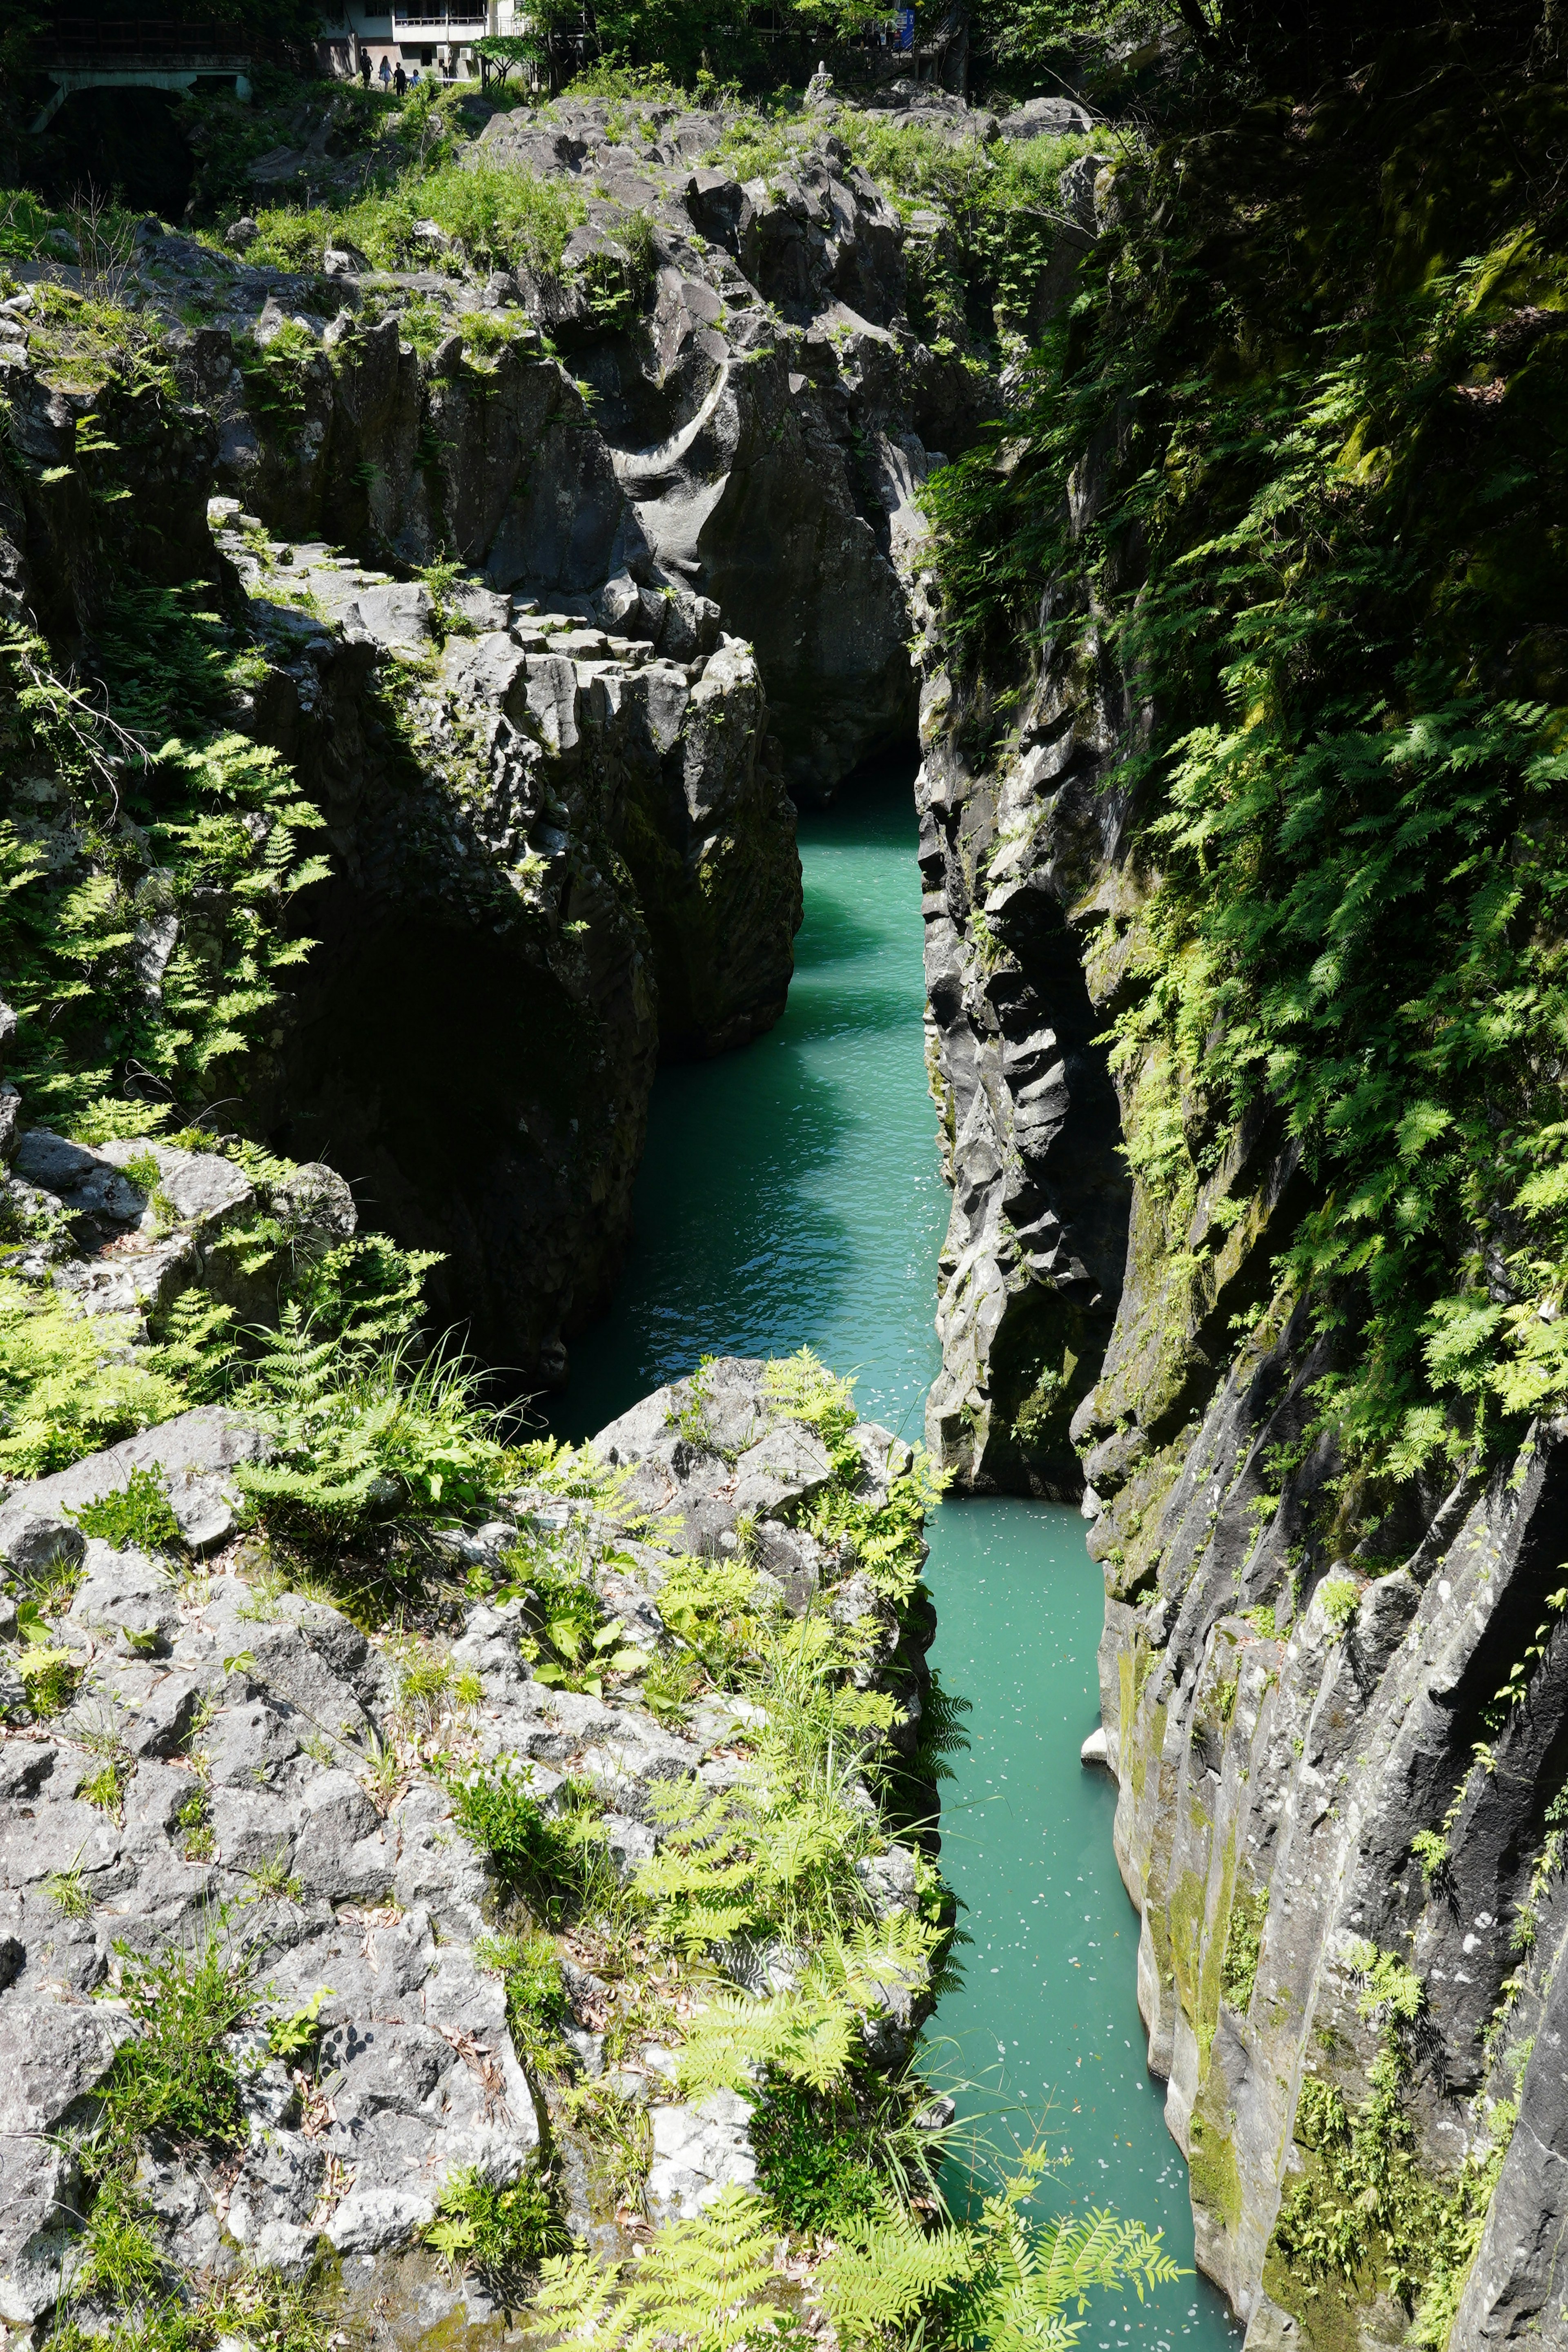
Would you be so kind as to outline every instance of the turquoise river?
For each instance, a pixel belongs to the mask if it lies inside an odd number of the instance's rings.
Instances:
[[[805,912],[786,1016],[765,1039],[714,1063],[668,1069],[658,1077],[637,1200],[637,1237],[611,1313],[577,1342],[562,1427],[584,1435],[708,1353],[783,1354],[808,1342],[837,1370],[855,1374],[860,1410],[911,1437],[921,1433],[924,1393],[939,1361],[933,1327],[935,1269],[947,1209],[925,1076],[920,896],[910,772],[890,768],[834,811],[801,818]],[[1184,2265],[1194,2254],[1184,2166],[1163,2123],[1163,2087],[1149,2079],[1134,1993],[1137,1923],[1111,1854],[1112,1784],[1079,1765],[1079,1746],[1098,1721],[1095,1667],[1102,1590],[1074,1510],[1026,1501],[948,1501],[931,1517],[929,1576],[941,1622],[932,1659],[949,1689],[971,1700],[970,1748],[942,1792],[942,1865],[965,1906],[964,1986],[945,1998],[926,2037],[928,2065],[1003,2146],[1038,2128],[1068,2159],[1042,2192],[1058,2206],[1107,2205],[1159,2228]],[[1086,2351],[1233,2352],[1240,2336],[1208,2283],[1187,2276],[1144,2304],[1100,2297],[1080,2340]]]

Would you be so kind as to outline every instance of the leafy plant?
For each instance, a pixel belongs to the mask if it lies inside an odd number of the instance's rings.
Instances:
[[[1360,1601],[1362,1588],[1353,1579],[1343,1575],[1329,1577],[1321,1587],[1319,1593],[1320,1604],[1332,1639],[1341,1636],[1354,1615]]]
[[[600,2080],[564,2093],[562,2111],[592,2159],[595,2171],[617,2209],[639,2213],[643,2209],[647,2178],[654,2154],[653,2130],[646,2104],[617,2090],[612,2083]]]
[[[846,1550],[878,1589],[898,1602],[907,1600],[914,1590],[925,1555],[923,1521],[951,1483],[951,1471],[939,1467],[921,1444],[910,1449],[907,1466],[888,1478],[886,1500],[880,1503],[854,1492],[842,1479],[826,1489],[808,1507],[807,1526],[828,1549]]]
[[[1447,1839],[1438,1832],[1424,1830],[1417,1832],[1411,1842],[1411,1851],[1420,1866],[1425,1885],[1430,1891],[1446,1872],[1450,1857],[1450,1850]]]
[[[331,2000],[331,1985],[318,1985],[302,2009],[289,2010],[289,2016],[275,2016],[266,2029],[266,2044],[274,2057],[295,2061],[308,2057],[322,2037],[322,2001]]]
[[[155,1469],[132,1468],[123,1486],[68,1513],[85,1535],[102,1539],[117,1551],[132,1546],[149,1552],[184,1551],[184,1538],[164,1486]]]
[[[472,2269],[493,2291],[514,2294],[524,2275],[538,2270],[548,2256],[558,2255],[572,2243],[547,2172],[531,2165],[509,2186],[498,2187],[473,2168],[454,2172],[442,2190],[437,2218],[425,2230],[426,2242],[443,2256],[455,2274]]]
[[[162,2284],[164,2266],[157,2241],[155,2215],[126,2170],[116,2166],[97,2182],[86,2229],[83,2259],[73,2284],[79,2289],[91,2291],[122,2304],[138,2304]]]
[[[67,1293],[0,1276],[0,1466],[18,1477],[41,1477],[184,1409],[183,1388],[142,1351],[131,1348],[131,1318],[115,1316],[87,1317]]]
[[[537,2074],[549,2076],[563,2073],[569,2053],[562,2037],[570,2014],[559,1957],[552,1942],[547,1936],[507,1934],[482,1937],[475,1949],[480,1964],[500,1973],[505,1985],[508,2024],[519,2059]]]
[[[567,2336],[589,2352],[648,2352],[658,2339],[674,2337],[700,2352],[731,2352],[767,2333],[783,2315],[766,2293],[772,2284],[774,2225],[765,2200],[731,2185],[696,2219],[668,2225],[656,2235],[644,2259],[625,2281],[585,2253],[554,2258],[544,2265],[528,2333],[531,2338]]]
[[[28,1706],[37,1717],[46,1720],[62,1713],[69,1706],[82,1681],[85,1666],[78,1654],[52,1643],[46,1633],[40,1641],[26,1638],[42,1632],[37,1624],[23,1621],[18,1610],[18,1622],[25,1637],[24,1645],[13,1661],[23,1684]]]
[[[511,1759],[487,1771],[477,1771],[450,1784],[453,1821],[483,1851],[500,1878],[526,1889],[551,1916],[558,1916],[565,1905],[583,1903],[598,1883],[605,1865],[602,1805],[587,1787],[568,1782],[559,1794],[556,1810],[548,1815],[531,1791],[531,1766]]]
[[[234,2142],[243,2135],[239,2074],[224,2039],[253,2011],[259,1994],[258,1955],[254,1945],[231,1936],[222,1913],[205,1919],[193,1941],[149,1957],[120,1951],[120,1991],[138,2033],[118,2051],[103,2093],[110,2133],[119,2144],[128,2144],[153,2131],[177,2141]]]
[[[705,1675],[720,1690],[735,1689],[759,1635],[761,1587],[756,1570],[741,1559],[715,1560],[691,1554],[676,1559],[658,1593],[660,1614],[675,1643],[660,1669],[674,1688],[695,1687]]]

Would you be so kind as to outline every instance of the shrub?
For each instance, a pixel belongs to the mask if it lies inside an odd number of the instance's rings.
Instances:
[[[516,1759],[449,1784],[454,1822],[485,1853],[500,1877],[526,1890],[553,1916],[567,1899],[583,1900],[594,1885],[603,1866],[602,1807],[593,1791],[582,1784],[565,1783],[557,1811],[549,1817],[530,1790],[531,1767]]]
[[[249,257],[288,268],[318,268],[327,243],[345,243],[357,247],[378,269],[440,266],[440,254],[416,232],[416,224],[428,220],[461,248],[462,257],[480,270],[524,268],[538,271],[559,271],[566,239],[587,214],[584,198],[560,183],[482,163],[468,170],[453,163],[405,174],[392,186],[331,211],[276,205],[258,217],[260,233]]]
[[[263,345],[249,335],[237,336],[234,344],[235,360],[244,381],[247,406],[258,423],[273,433],[289,434],[304,422],[307,382],[318,356],[318,347],[308,329],[293,320],[287,320]]]
[[[476,1951],[481,1964],[500,1973],[505,1987],[509,2029],[520,2061],[539,2074],[549,2074],[563,2071],[566,2054],[562,2036],[570,2014],[559,1958],[550,1937],[541,1935],[523,1937],[512,1934],[482,1938]]]
[[[758,2160],[758,2178],[787,2229],[841,2235],[847,2221],[873,2215],[884,2202],[885,2191],[868,2158],[868,2137],[850,2099],[815,2094],[799,2083],[771,2080],[753,2110],[750,2132]]]
[[[184,1538],[163,1483],[153,1469],[132,1468],[125,1486],[68,1513],[85,1535],[102,1539],[117,1551],[132,1546],[148,1552],[184,1550]]]

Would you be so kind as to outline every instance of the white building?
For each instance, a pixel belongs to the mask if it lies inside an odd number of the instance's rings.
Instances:
[[[379,83],[384,59],[390,74],[401,62],[406,73],[437,74],[445,79],[478,79],[479,66],[470,45],[488,32],[510,33],[514,28],[514,0],[392,0],[382,9],[353,0],[325,0],[317,47],[323,69],[345,79],[360,75],[362,57],[368,57],[373,78]]]

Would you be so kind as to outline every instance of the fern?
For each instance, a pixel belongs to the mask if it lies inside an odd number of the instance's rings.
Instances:
[[[772,2332],[784,2314],[768,2296],[777,2228],[768,2203],[752,2192],[731,2185],[695,2218],[660,2231],[628,2280],[623,2282],[585,2253],[546,2262],[533,2307],[536,2316],[524,2331],[531,2339],[565,2337],[586,2352],[651,2352],[656,2344],[672,2341],[695,2352],[735,2352]]]
[[[717,2087],[746,2088],[756,2069],[767,2069],[820,2093],[842,2080],[858,2046],[860,2020],[883,2006],[890,1984],[923,1989],[929,1978],[929,1955],[940,1935],[910,1914],[900,1914],[879,1925],[865,1921],[848,1937],[829,1936],[811,1955],[800,1958],[798,1983],[760,1999],[727,1992],[715,1994],[691,2020],[677,2058],[680,2085],[693,2098]]]
[[[152,1351],[132,1349],[137,1328],[132,1317],[89,1317],[67,1294],[0,1276],[0,1470],[31,1479],[62,1469],[88,1454],[179,1412],[187,1400],[183,1386]]]
[[[479,1399],[479,1374],[463,1359],[438,1349],[416,1366],[406,1341],[376,1351],[345,1346],[337,1337],[318,1337],[291,1300],[277,1331],[261,1334],[262,1350],[245,1403],[277,1440],[277,1457],[268,1464],[244,1465],[238,1475],[247,1492],[272,1516],[324,1537],[366,1520],[384,1522],[445,1517],[482,1504],[499,1476],[505,1456]]]
[[[945,2336],[954,2347],[986,2346],[990,2352],[1066,2352],[1082,2332],[1082,2315],[1092,2290],[1131,2287],[1138,2295],[1184,2275],[1161,2247],[1161,2235],[1100,2210],[1037,2223],[1022,2211],[1051,2162],[1042,2148],[1025,2151],[1019,2170],[985,2200],[977,2221],[946,2223],[929,2233],[903,2210],[847,2221],[841,2242],[822,2267],[821,2295],[843,2342],[852,2347],[875,2345],[935,2307]]]

